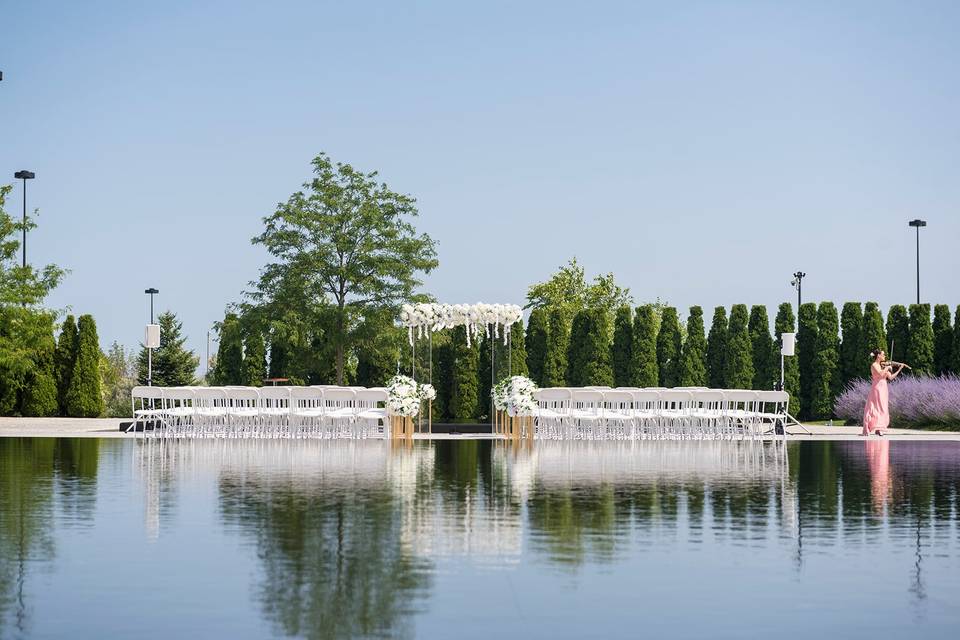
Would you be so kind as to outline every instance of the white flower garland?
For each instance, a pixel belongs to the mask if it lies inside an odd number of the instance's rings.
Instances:
[[[423,401],[430,402],[436,398],[436,389],[430,384],[418,384],[413,378],[399,374],[390,379],[387,386],[388,396],[386,407],[390,415],[401,416],[414,416],[418,414]]]
[[[419,303],[402,305],[400,313],[400,323],[408,328],[408,339],[412,345],[415,337],[422,338],[430,331],[436,332],[442,329],[466,326],[467,344],[470,345],[471,339],[486,333],[487,337],[491,337],[490,326],[494,327],[492,338],[503,336],[503,341],[506,345],[512,325],[522,318],[522,309],[518,305],[477,303],[472,305],[466,304]]]
[[[524,376],[513,376],[503,380],[493,388],[493,403],[498,410],[505,411],[511,416],[529,416],[535,413],[537,404],[534,393],[539,389],[531,379]]]

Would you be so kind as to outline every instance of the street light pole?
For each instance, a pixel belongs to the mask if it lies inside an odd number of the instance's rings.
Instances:
[[[144,293],[150,295],[150,324],[154,325],[154,295],[159,293],[159,290],[151,287],[145,290]],[[148,345],[148,375],[147,382],[148,386],[152,386],[152,347]]]
[[[798,300],[797,307],[797,311],[799,314],[799,309],[802,303],[802,280],[807,274],[799,270],[793,274],[793,279],[790,284],[795,287],[797,291]]]
[[[15,179],[21,179],[23,182],[23,218],[22,241],[22,266],[26,268],[26,248],[27,226],[26,184],[27,180],[35,178],[35,173],[27,170],[22,170],[15,173]]]
[[[927,224],[926,220],[914,219],[908,223],[910,227],[916,228],[916,270],[917,304],[920,305],[920,261],[919,238],[919,231],[921,227],[925,227]]]

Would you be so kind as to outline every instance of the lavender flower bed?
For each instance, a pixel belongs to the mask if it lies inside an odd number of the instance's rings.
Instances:
[[[960,429],[960,377],[950,374],[938,377],[904,375],[889,383],[889,405],[892,427],[932,427]],[[835,416],[861,425],[865,402],[871,386],[868,380],[859,380],[849,384],[836,400],[834,410]]]

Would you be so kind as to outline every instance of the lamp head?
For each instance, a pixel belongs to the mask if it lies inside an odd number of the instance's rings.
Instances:
[[[144,291],[145,294],[158,294],[159,290],[155,288],[149,288]]]
[[[919,219],[915,219],[908,222],[909,226],[918,228],[927,226],[927,222],[923,220]]]
[[[25,170],[20,170],[15,173],[15,179],[23,179],[21,180],[34,179],[35,177],[35,173],[31,171]]]

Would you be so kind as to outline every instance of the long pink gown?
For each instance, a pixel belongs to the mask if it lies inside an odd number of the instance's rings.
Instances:
[[[863,420],[863,435],[868,435],[874,431],[887,429],[890,421],[888,406],[888,380],[892,378],[889,368],[880,368],[871,366],[872,386],[865,406]]]

